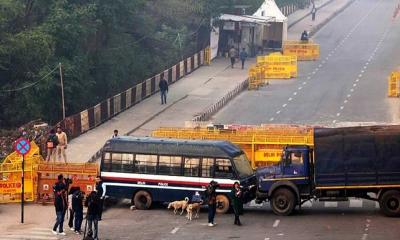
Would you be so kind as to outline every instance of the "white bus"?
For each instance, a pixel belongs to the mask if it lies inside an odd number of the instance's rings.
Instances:
[[[197,191],[203,192],[211,180],[218,182],[220,186],[217,190],[217,212],[226,213],[230,207],[230,193],[233,183],[237,181],[245,188],[255,184],[255,177],[254,172],[244,152],[235,145],[225,141],[204,141],[130,137],[123,136],[111,139],[107,141],[103,148],[100,171],[105,195],[116,198],[128,198],[132,200],[132,204],[139,209],[149,209],[154,202],[169,202],[190,197]]]

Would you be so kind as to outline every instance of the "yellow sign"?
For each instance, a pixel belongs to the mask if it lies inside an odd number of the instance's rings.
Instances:
[[[0,194],[20,193],[21,193],[22,189],[22,185],[21,182],[0,181]]]

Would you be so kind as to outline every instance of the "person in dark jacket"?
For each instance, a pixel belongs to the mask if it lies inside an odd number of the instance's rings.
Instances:
[[[212,227],[216,225],[216,224],[214,221],[216,210],[216,203],[217,205],[216,196],[216,190],[218,187],[218,183],[214,181],[211,181],[208,185],[205,192],[206,197],[208,206],[208,226]]]
[[[98,239],[98,223],[100,211],[100,199],[96,191],[92,191],[86,199],[85,204],[86,207],[87,205],[87,216],[86,216],[88,223],[88,230],[89,232],[93,232],[93,237],[94,239]],[[93,227],[94,225],[94,229],[93,231]]]
[[[47,139],[46,144],[47,152],[46,161],[49,162],[50,160],[54,162],[56,158],[56,151],[58,143],[58,139],[57,137],[54,129],[50,130],[50,133]]]
[[[243,212],[243,190],[240,186],[239,182],[235,182],[232,189],[231,193],[233,197],[232,198],[233,208],[235,217],[234,224],[240,226],[241,226],[241,223],[239,217]]]
[[[244,69],[244,65],[246,60],[248,56],[247,52],[246,52],[245,48],[242,48],[242,50],[239,55],[239,57],[241,61],[242,65],[242,69]]]
[[[72,198],[72,208],[74,212],[74,232],[77,234],[81,234],[81,226],[83,219],[83,205],[84,193],[81,191],[80,190],[79,186],[76,191],[73,193]]]
[[[168,82],[164,79],[166,78],[162,77],[159,83],[159,87],[161,95],[161,104],[167,104],[166,98],[167,100],[168,86]]]
[[[54,198],[54,202],[56,214],[56,222],[53,228],[53,234],[57,235],[58,234],[62,235],[66,235],[64,231],[63,230],[63,225],[65,213],[67,209],[67,202],[66,191],[67,189],[65,184],[64,181],[63,175],[60,174],[58,177],[58,182],[53,186]],[[57,234],[57,228],[59,228],[59,232]]]
[[[301,36],[301,41],[308,41],[309,39],[309,38],[308,34],[306,30],[304,30]]]
[[[103,188],[103,183],[99,175],[98,177],[97,175],[96,179],[95,192],[96,190],[98,197],[99,195],[100,200],[99,217],[99,221],[101,221],[102,217],[103,207],[104,203]]]

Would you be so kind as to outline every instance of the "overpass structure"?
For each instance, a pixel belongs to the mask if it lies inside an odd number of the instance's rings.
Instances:
[[[397,44],[400,40],[400,20],[392,17],[397,4],[396,0],[319,0],[315,3],[325,6],[319,10],[315,22],[308,16],[310,9],[300,10],[288,16],[288,23],[291,27],[288,32],[289,39],[298,40],[302,31],[307,30],[314,32],[313,41],[321,45],[321,58],[316,61],[299,63],[298,78],[290,80],[272,80],[269,85],[263,87],[257,91],[244,91],[212,117],[212,123],[235,124],[251,124],[278,123],[320,125],[329,126],[346,122],[366,122],[391,123],[399,121],[400,100],[387,98],[387,76],[400,65],[400,49]],[[121,135],[130,135],[149,136],[153,130],[162,127],[183,127],[202,111],[211,107],[246,80],[248,75],[247,67],[256,61],[250,58],[244,71],[238,66],[231,70],[227,59],[216,59],[208,66],[203,66],[170,87],[167,105],[161,105],[159,96],[155,95],[146,99],[132,108],[122,113],[105,123],[71,141],[67,149],[70,161],[87,162],[103,146],[105,141],[110,138],[114,129],[118,129]]]

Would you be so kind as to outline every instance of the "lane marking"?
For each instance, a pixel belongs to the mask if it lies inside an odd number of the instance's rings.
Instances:
[[[353,87],[352,89],[350,89],[351,92],[355,92],[354,91]]]
[[[269,122],[270,120],[270,122],[274,121],[274,118],[270,118]]]
[[[308,83],[304,81],[302,84],[305,85]]]
[[[286,103],[281,106],[284,108],[288,105]]]
[[[301,85],[299,88],[298,86],[298,90],[301,90],[302,89]]]
[[[344,108],[344,106],[341,106],[340,109],[343,110]]]
[[[361,70],[361,73],[364,73],[364,70]]]
[[[288,101],[292,101],[293,99],[290,97],[288,100]]]
[[[312,78],[309,76],[306,78],[309,80]]]
[[[344,100],[344,104],[346,104],[348,101],[349,100]]]
[[[362,76],[362,74],[359,74],[358,77],[361,78]]]
[[[340,116],[342,114],[338,113],[337,112],[336,116]]]
[[[179,227],[175,227],[171,232],[171,234],[175,234],[179,229]]]
[[[349,94],[348,93],[347,98],[350,98],[352,96]]]
[[[353,83],[353,87],[356,87],[357,86],[356,82],[354,85]]]
[[[293,95],[297,95],[297,92],[294,92]]]
[[[318,64],[320,65],[317,67],[321,68],[322,66],[322,64]]]
[[[276,114],[280,114],[281,111],[280,110],[276,112]]]
[[[332,123],[336,123],[337,121],[338,120],[333,120]]]
[[[278,226],[280,222],[280,220],[278,219],[274,221],[276,222],[273,223],[273,225],[274,228],[278,227]]]
[[[364,233],[361,239],[362,240],[366,240],[368,236],[368,234]]]
[[[359,82],[359,79],[354,80],[357,82]]]

